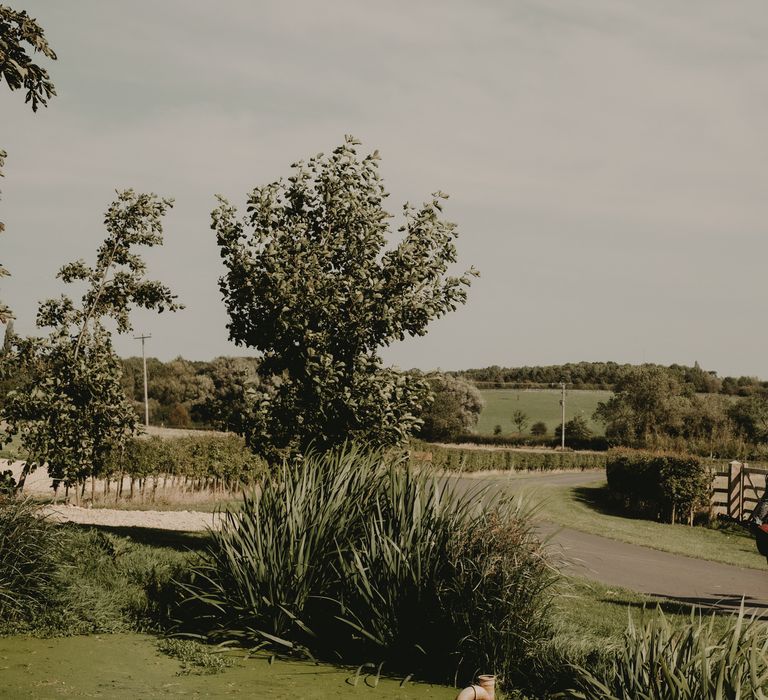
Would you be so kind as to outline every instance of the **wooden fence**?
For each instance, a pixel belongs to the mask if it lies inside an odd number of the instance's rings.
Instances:
[[[747,519],[765,490],[768,479],[768,469],[750,467],[747,463],[733,461],[728,465],[728,469],[724,471],[717,471],[713,472],[712,492],[710,504],[711,516],[723,514],[738,520],[743,520]]]

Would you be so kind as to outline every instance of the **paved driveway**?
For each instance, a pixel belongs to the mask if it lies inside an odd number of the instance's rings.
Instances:
[[[562,561],[563,572],[640,592],[697,604],[721,607],[738,607],[743,597],[747,606],[755,610],[768,610],[768,564],[765,571],[737,567],[669,553],[542,522],[538,529],[544,537],[548,535]],[[523,475],[496,473],[479,473],[455,478],[460,488],[466,490],[485,486],[511,493],[522,486],[549,485],[575,486],[598,482],[605,479],[605,473],[601,470],[552,474],[531,473]]]

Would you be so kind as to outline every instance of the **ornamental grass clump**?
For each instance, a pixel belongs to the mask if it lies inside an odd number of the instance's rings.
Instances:
[[[349,663],[384,662],[385,668],[442,680],[468,679],[480,669],[511,677],[520,673],[529,652],[548,632],[549,590],[556,576],[530,526],[528,514],[519,503],[503,501],[481,491],[460,495],[453,481],[410,470],[404,460],[348,446],[327,454],[309,454],[299,462],[286,462],[258,492],[245,496],[242,510],[227,514],[221,531],[213,533],[207,554],[183,586],[186,591],[186,619],[195,619],[208,639],[304,653]]]
[[[59,532],[53,525],[39,516],[38,507],[30,501],[0,496],[0,620],[6,623],[32,618],[45,608],[53,592],[60,544]]]
[[[689,623],[681,626],[672,624],[659,610],[653,618],[641,625],[636,625],[631,619],[622,643],[614,656],[613,663],[602,666],[599,672],[577,667],[576,672],[579,678],[579,690],[571,693],[568,697],[597,700],[762,700],[768,696],[768,630],[764,621],[757,619],[746,619],[743,605],[738,614],[732,617],[725,631],[717,631],[714,614],[708,621],[693,614]]]

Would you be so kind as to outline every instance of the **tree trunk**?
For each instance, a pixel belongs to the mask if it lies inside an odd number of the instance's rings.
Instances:
[[[18,484],[16,489],[18,493],[22,493],[25,483],[27,477],[30,471],[29,464],[25,463],[20,476]]]

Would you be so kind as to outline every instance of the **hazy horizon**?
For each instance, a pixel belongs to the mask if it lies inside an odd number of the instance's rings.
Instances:
[[[81,257],[91,261],[103,237],[102,218],[116,188],[132,187],[177,199],[166,219],[166,245],[148,256],[151,274],[174,288],[187,309],[174,315],[135,314],[135,333],[152,333],[147,355],[198,359],[257,353],[228,343],[217,279],[223,271],[208,218],[218,192],[242,206],[247,191],[288,173],[290,163],[337,146],[348,132],[363,140],[362,151],[380,150],[390,212],[397,214],[406,200],[418,203],[440,188],[451,195],[444,214],[459,225],[459,270],[475,265],[483,276],[472,285],[467,306],[434,323],[428,335],[385,349],[384,360],[404,368],[453,369],[592,361],[700,365],[724,375],[768,376],[768,328],[763,321],[765,292],[768,87],[768,5],[753,0],[731,5],[709,0],[684,5],[599,0],[455,3],[263,2],[234,1],[214,5],[176,0],[112,4],[88,1],[19,0],[11,5],[38,18],[60,60],[42,59],[59,95],[34,116],[21,95],[0,85],[0,146],[8,152],[0,204],[2,258],[14,276],[1,281],[0,296],[16,312],[16,332],[32,334],[37,301],[67,291],[54,277],[61,264]],[[121,356],[141,355],[131,334],[115,339]]]

